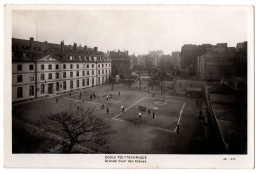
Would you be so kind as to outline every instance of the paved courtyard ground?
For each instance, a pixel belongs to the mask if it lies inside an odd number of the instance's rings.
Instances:
[[[109,140],[110,153],[137,154],[198,154],[203,153],[203,146],[201,145],[204,135],[203,127],[198,117],[200,107],[196,105],[196,99],[184,97],[170,96],[161,96],[157,92],[153,98],[152,93],[144,92],[136,90],[129,90],[125,85],[115,85],[113,90],[111,90],[111,85],[104,85],[80,91],[74,92],[70,94],[65,94],[58,96],[52,96],[49,98],[40,99],[23,103],[13,104],[13,120],[34,124],[38,122],[41,117],[50,112],[58,112],[68,108],[73,105],[84,104],[85,107],[95,107],[95,114],[104,118],[110,122],[112,126],[112,133]],[[149,115],[147,111],[142,113],[142,119],[138,115],[138,106],[143,106],[152,113]],[[176,123],[180,124],[180,133],[176,134]],[[90,99],[90,95],[95,93],[95,98]],[[106,113],[106,108],[109,108],[109,114]],[[152,115],[153,111],[156,114],[154,119]],[[126,109],[122,112],[122,106]],[[100,108],[104,104],[104,109]],[[164,97],[165,101],[161,101]],[[57,97],[58,102],[55,101]]]

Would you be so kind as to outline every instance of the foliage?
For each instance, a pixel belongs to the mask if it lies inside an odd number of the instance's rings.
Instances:
[[[110,124],[102,118],[97,116],[93,115],[93,108],[86,109],[83,104],[79,106],[71,107],[67,110],[60,112],[53,113],[53,112],[49,113],[42,121],[42,123],[45,129],[46,130],[55,134],[61,139],[60,144],[62,147],[62,153],[71,153],[75,145],[79,145],[85,148],[89,148],[97,152],[105,151],[108,147],[108,136],[110,132]]]

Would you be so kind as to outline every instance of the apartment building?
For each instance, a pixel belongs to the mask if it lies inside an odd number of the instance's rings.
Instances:
[[[12,52],[12,101],[14,102],[26,100],[36,99],[40,97],[45,97],[51,95],[56,95],[77,90],[89,88],[98,85],[104,84],[108,82],[111,71],[111,61],[105,53],[98,51],[97,47],[92,48],[82,47],[78,47],[75,43],[73,47],[64,45],[64,40],[60,44],[52,44],[45,42],[35,42],[32,37],[28,42],[28,40],[14,39],[13,37],[12,43],[13,47]]]

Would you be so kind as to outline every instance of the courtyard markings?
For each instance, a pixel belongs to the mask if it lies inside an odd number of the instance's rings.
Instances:
[[[124,98],[118,101],[113,102],[115,103],[118,103],[126,99],[127,98]]]
[[[143,97],[143,98],[139,100],[127,108],[126,108],[124,112],[131,108],[140,102],[147,98],[152,99],[157,99],[159,98],[147,97]],[[172,100],[165,100],[168,101],[180,103],[183,103],[182,109],[181,109],[179,118],[177,124],[179,124],[182,114],[184,107],[186,103],[184,102]],[[168,132],[173,133],[175,134],[176,132],[176,127],[174,131],[172,130],[166,129],[159,127],[154,126],[150,126],[148,127],[153,127],[153,128]],[[118,114],[112,118],[114,120],[123,122],[127,122],[127,121],[120,119],[116,118],[123,114],[123,112],[122,112]],[[123,100],[125,99],[123,99],[119,101],[117,102],[119,102]]]
[[[179,119],[178,117],[177,125],[181,124],[180,123],[180,122],[184,108],[186,103],[184,102],[172,100],[165,100],[167,101],[181,103],[183,103],[182,108],[180,112]],[[143,98],[135,102],[135,103],[131,105],[127,108],[126,108],[124,112],[125,112],[136,105],[137,104],[141,102],[142,101],[147,98],[152,99],[159,99],[157,98],[147,97],[143,97]],[[176,133],[176,127],[174,131],[172,130],[166,129],[159,127],[154,126],[150,126],[150,127],[154,127],[153,128],[168,132],[172,133]],[[124,113],[122,112],[119,113],[111,119],[122,122],[127,122],[127,121],[117,118]],[[68,98],[64,98],[64,99],[78,102],[82,102],[81,100],[77,100]],[[120,100],[115,102],[116,103],[118,103],[126,99],[127,98],[124,98]],[[101,103],[91,102],[84,102],[87,103],[95,104],[99,104]]]
[[[126,111],[140,102],[146,98],[147,97],[143,97],[143,98],[139,100],[127,108],[126,108],[124,112]],[[120,116],[123,112],[120,113],[111,119],[117,120],[119,119],[115,119]]]
[[[186,103],[184,101],[183,104],[182,108],[180,112],[180,115],[178,120],[177,125],[180,125],[180,122],[182,114],[184,108]],[[175,132],[177,132],[177,126],[175,129]]]

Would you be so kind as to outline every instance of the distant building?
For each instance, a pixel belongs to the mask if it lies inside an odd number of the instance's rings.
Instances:
[[[195,70],[194,65],[196,62],[197,55],[196,50],[196,45],[188,44],[183,46],[182,45],[181,54],[181,68],[183,69],[187,69],[188,67],[190,70],[191,75],[195,75]],[[192,68],[189,68],[190,66]]]
[[[237,65],[237,72],[238,72],[237,76],[240,77],[247,77],[247,42],[241,42],[243,43],[239,43],[236,45],[236,49]]]
[[[78,47],[75,42],[73,46],[69,45],[65,45],[63,40],[60,45],[51,43],[34,41],[34,39],[27,40],[12,38],[12,101],[15,102],[24,100],[35,99],[40,97],[44,97],[48,95],[55,95],[76,90],[82,89],[106,83],[108,80],[111,73],[111,60],[102,52],[98,51],[97,47],[92,48],[82,47]]]
[[[198,78],[204,80],[216,80],[231,78],[237,74],[237,62],[236,58],[235,49],[234,47],[227,47],[227,44],[218,44],[207,50],[207,52],[202,55],[198,56],[197,57],[197,67],[196,69]]]
[[[210,44],[206,44],[198,45],[186,44],[188,45],[184,45],[181,50],[181,68],[184,69],[189,69],[190,73],[191,76],[195,76],[197,71],[197,56],[199,56],[205,54],[208,50],[212,48],[212,45]],[[221,43],[220,45],[222,45]]]
[[[181,52],[177,51],[178,52],[172,52],[172,61],[174,66],[177,67],[181,67]]]
[[[131,62],[129,54],[128,56],[128,51],[122,51],[118,50],[117,52],[115,51],[110,51],[108,57],[109,55],[109,59],[111,59],[112,63],[112,75],[120,75],[122,78],[125,75],[129,75],[131,72]]]

